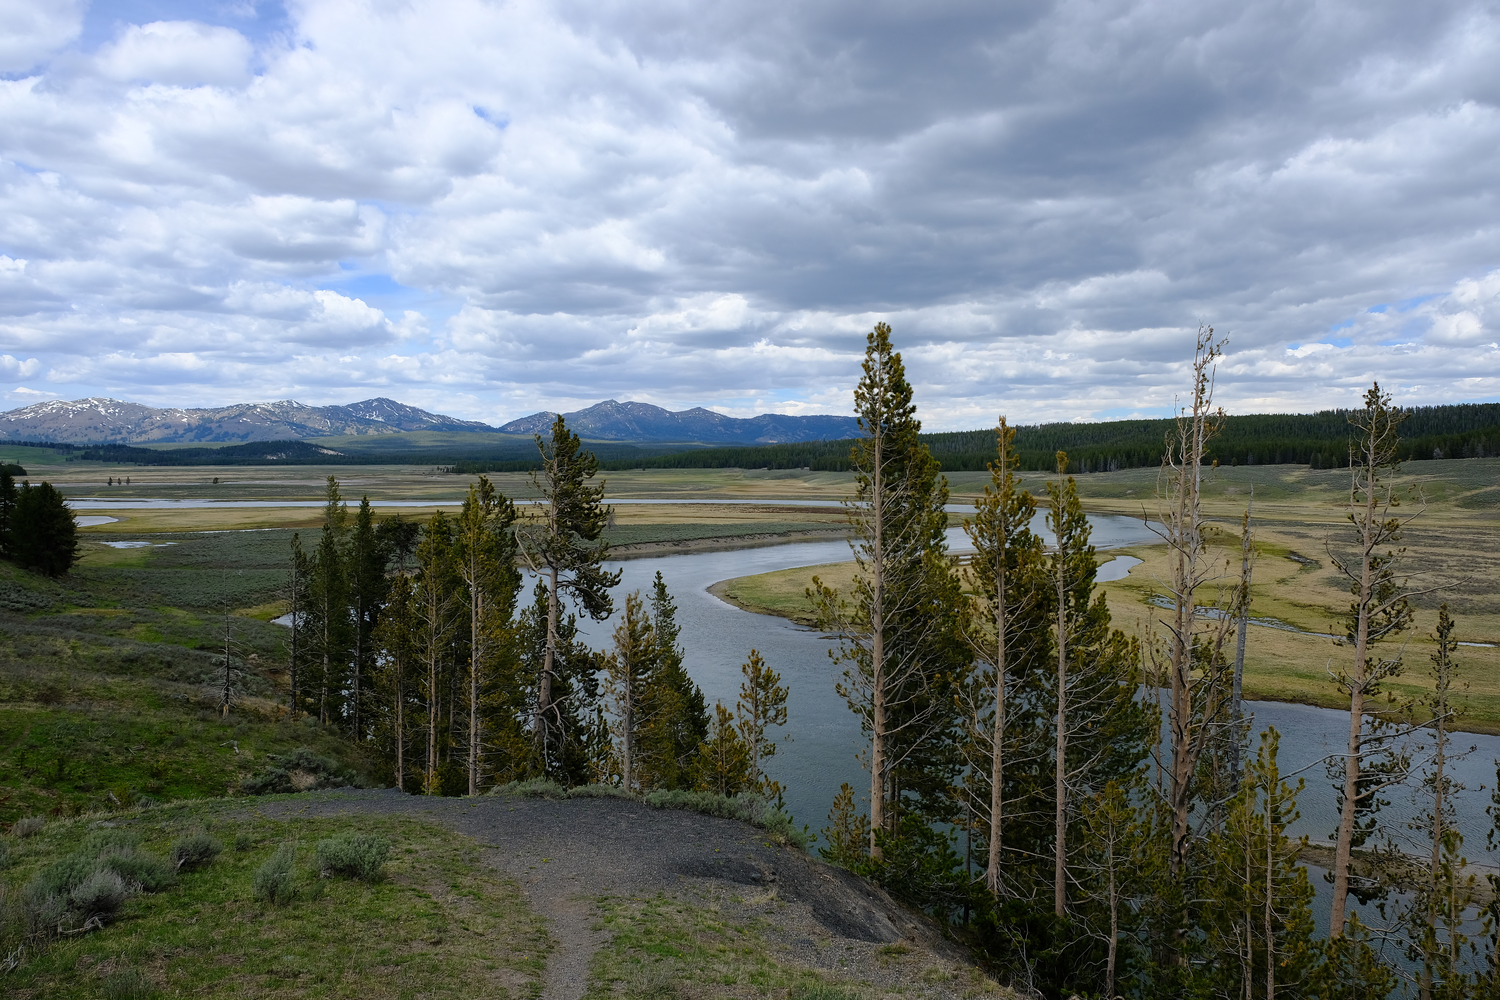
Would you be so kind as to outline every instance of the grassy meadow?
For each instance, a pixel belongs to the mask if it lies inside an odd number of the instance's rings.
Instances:
[[[244,801],[219,800],[128,810],[106,820],[95,817],[54,820],[29,837],[6,837],[11,920],[16,920],[17,888],[105,838],[135,842],[140,853],[164,859],[179,838],[207,834],[222,850],[201,868],[180,871],[163,889],[130,896],[115,919],[101,931],[57,939],[5,975],[6,995],[15,999],[184,996],[214,997],[532,997],[538,994],[550,942],[544,923],[530,910],[515,883],[481,862],[482,844],[434,825],[403,818],[367,816],[273,819]],[[315,848],[319,840],[353,834],[380,837],[391,846],[381,877],[372,883],[344,876],[320,877]],[[256,893],[256,871],[284,844],[296,845],[289,899],[268,900]],[[12,947],[18,927],[4,927]]]
[[[1322,634],[1341,634],[1340,617],[1351,601],[1346,584],[1331,564],[1330,553],[1345,551],[1351,530],[1342,504],[1348,488],[1348,472],[1262,466],[1218,469],[1205,483],[1205,508],[1215,522],[1209,537],[1213,551],[1226,568],[1225,586],[1232,586],[1239,572],[1239,520],[1254,487],[1255,566],[1252,615],[1265,623],[1251,626],[1246,659],[1246,696],[1338,707],[1341,699],[1327,675],[1351,654]],[[1461,647],[1457,656],[1466,707],[1459,727],[1472,731],[1500,732],[1500,541],[1500,459],[1413,462],[1403,467],[1399,483],[1412,491],[1401,509],[1406,515],[1422,511],[1405,533],[1406,563],[1414,589],[1441,588],[1413,599],[1417,623],[1405,637],[1405,673],[1389,688],[1401,699],[1416,698],[1425,690],[1438,604],[1447,602],[1457,621],[1459,641],[1480,644]],[[724,581],[713,592],[744,609],[811,623],[813,613],[804,593],[815,574],[828,584],[845,590],[854,576],[852,562],[782,571]],[[1165,545],[1140,545],[1101,553],[1101,561],[1125,554],[1142,560],[1122,580],[1103,583],[1117,627],[1145,637],[1161,613],[1156,605],[1168,577]],[[1087,510],[1138,516],[1154,514],[1155,470],[1132,470],[1076,477]],[[1027,476],[1024,487],[1042,493],[1048,477]],[[967,476],[953,477],[955,494],[975,488]]]

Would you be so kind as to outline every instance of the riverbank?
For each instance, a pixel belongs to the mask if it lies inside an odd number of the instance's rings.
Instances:
[[[1347,710],[1348,702],[1330,678],[1351,652],[1334,638],[1343,632],[1341,617],[1349,598],[1343,579],[1332,566],[1324,543],[1330,532],[1320,524],[1258,523],[1252,589],[1252,619],[1247,642],[1244,681],[1245,698]],[[1399,704],[1416,705],[1429,689],[1428,658],[1436,648],[1430,636],[1439,600],[1448,599],[1464,644],[1455,652],[1462,710],[1453,727],[1456,731],[1493,735],[1500,732],[1500,607],[1492,582],[1500,573],[1500,565],[1493,576],[1463,579],[1447,593],[1415,599],[1415,627],[1402,638],[1406,670],[1385,685]],[[852,586],[855,563],[845,560],[715,581],[708,589],[719,600],[748,613],[777,616],[805,627],[816,627],[816,616],[805,594],[815,576],[844,593]],[[1136,560],[1118,579],[1100,579],[1117,627],[1140,638],[1145,646],[1159,632],[1168,555],[1165,545],[1133,544],[1101,553],[1102,566],[1123,555]],[[1409,532],[1408,559],[1415,568],[1455,572],[1463,559],[1482,568],[1499,559],[1484,532],[1427,525]],[[1239,568],[1239,532],[1221,523],[1208,531],[1211,558],[1223,561],[1225,591],[1235,584]],[[1218,588],[1210,584],[1209,600]]]

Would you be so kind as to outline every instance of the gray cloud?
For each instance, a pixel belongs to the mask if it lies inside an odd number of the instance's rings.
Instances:
[[[0,232],[0,372],[36,393],[121,395],[153,403],[206,404],[269,396],[340,402],[370,390],[489,421],[613,396],[734,411],[846,408],[865,329],[882,318],[896,326],[930,427],[977,426],[1003,409],[1019,420],[1114,416],[1171,407],[1199,320],[1231,334],[1220,398],[1237,410],[1303,410],[1349,400],[1377,376],[1409,403],[1500,397],[1500,228],[1492,166],[1500,157],[1500,25],[1488,3],[1134,2],[683,4],[661,2],[362,5],[349,0],[305,0],[272,25],[229,12],[216,23],[166,19],[80,35],[80,9],[28,14],[0,48]]]

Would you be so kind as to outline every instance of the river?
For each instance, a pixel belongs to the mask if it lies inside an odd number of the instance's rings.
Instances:
[[[841,670],[827,656],[834,643],[820,633],[777,617],[752,614],[725,603],[707,591],[712,584],[734,577],[849,560],[851,551],[845,541],[828,541],[637,559],[611,564],[623,573],[619,594],[648,589],[659,570],[676,600],[687,667],[711,705],[716,699],[733,706],[741,679],[740,668],[751,648],[756,648],[789,688],[787,735],[766,767],[769,775],[786,787],[786,805],[798,821],[819,830],[841,782],[867,792],[869,782],[858,755],[868,746],[856,718],[833,688]],[[1273,702],[1247,702],[1254,735],[1273,725],[1281,734],[1280,764],[1284,774],[1304,769],[1307,788],[1299,800],[1300,817],[1291,832],[1318,841],[1330,840],[1337,822],[1334,793],[1321,761],[1340,751],[1347,741],[1348,713],[1303,705]],[[1473,751],[1451,763],[1450,773],[1467,788],[1460,799],[1459,826],[1465,837],[1465,856],[1482,864],[1495,864],[1497,858],[1485,850],[1489,790],[1493,788],[1500,737],[1459,733],[1454,739],[1454,751]],[[1146,523],[1130,517],[1090,515],[1094,543],[1106,558],[1109,549],[1158,540]],[[1412,791],[1404,786],[1390,793],[1391,804],[1379,814],[1383,826],[1415,840],[1406,827],[1420,809]],[[596,648],[609,648],[614,622],[584,622],[581,631]],[[1311,871],[1319,899],[1313,910],[1321,928],[1326,928],[1328,890],[1318,870]],[[1124,555],[1101,566],[1101,578],[1117,578],[1139,561]],[[957,553],[969,548],[961,529],[949,529],[950,547]],[[1345,654],[1330,644],[1330,656]]]

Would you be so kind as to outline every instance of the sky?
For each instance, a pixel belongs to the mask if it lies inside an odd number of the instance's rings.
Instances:
[[[848,412],[868,329],[890,322],[928,430],[990,426],[1000,412],[1019,423],[1167,415],[1189,387],[1194,334],[1206,322],[1227,338],[1216,398],[1230,412],[1302,412],[1355,403],[1374,379],[1407,405],[1500,399],[1500,20],[1494,3],[1396,0],[979,0],[975,2],[592,0],[288,0],[0,0],[0,407],[101,395],[158,405],[205,406],[288,398],[324,405],[380,396],[486,423],[617,398],[736,414]]]

